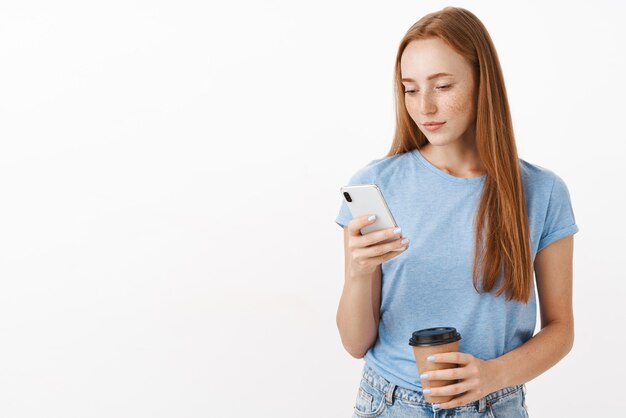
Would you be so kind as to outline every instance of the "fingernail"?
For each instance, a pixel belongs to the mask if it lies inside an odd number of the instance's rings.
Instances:
[[[407,244],[409,241],[409,239],[407,238],[404,239],[400,242],[403,244]]]
[[[426,373],[424,373],[420,375],[421,380],[422,379],[426,379],[428,378],[428,374]]]
[[[436,356],[432,355],[428,357],[427,356],[427,361],[432,362],[434,362],[435,358],[435,357]]]
[[[424,389],[423,392],[425,394],[430,394],[432,392],[431,389]]]
[[[400,234],[401,230],[401,228],[399,227],[394,230],[394,234]]]
[[[369,219],[367,220],[372,221],[376,219],[376,215],[372,215],[367,218]]]
[[[440,408],[440,404],[433,404],[433,408],[438,409]]]

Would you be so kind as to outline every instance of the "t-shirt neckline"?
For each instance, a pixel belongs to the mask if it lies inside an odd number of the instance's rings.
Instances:
[[[470,184],[479,183],[485,181],[486,175],[475,177],[463,178],[454,176],[442,170],[435,166],[426,159],[416,147],[411,152],[420,163],[426,168],[430,171],[439,176],[449,181],[460,183]]]

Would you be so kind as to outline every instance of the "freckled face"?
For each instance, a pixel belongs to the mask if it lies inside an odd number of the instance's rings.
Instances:
[[[406,109],[412,119],[431,144],[444,145],[459,140],[473,142],[476,114],[476,94],[475,83],[471,65],[467,60],[438,37],[409,42],[401,57],[401,72],[403,80]],[[426,130],[423,123],[429,121],[447,122],[434,132]],[[441,76],[428,80],[428,77],[439,73],[447,73],[452,75]]]

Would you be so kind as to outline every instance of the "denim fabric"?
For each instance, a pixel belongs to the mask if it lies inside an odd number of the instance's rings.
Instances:
[[[424,400],[423,393],[404,388],[391,383],[373,370],[366,363],[363,369],[352,418],[396,417],[401,418],[451,417],[474,418],[484,417],[491,418],[529,418],[525,401],[526,389],[525,385],[510,386],[491,393],[479,400],[471,402],[463,406],[449,409],[434,409],[433,404]]]

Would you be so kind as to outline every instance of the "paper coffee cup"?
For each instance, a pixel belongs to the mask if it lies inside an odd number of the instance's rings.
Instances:
[[[424,329],[413,332],[408,344],[412,346],[418,372],[418,378],[423,373],[428,373],[429,371],[459,367],[457,364],[449,363],[436,363],[427,361],[427,357],[434,354],[446,352],[454,352],[459,351],[459,343],[461,336],[454,327],[438,327],[432,328]],[[459,380],[434,380],[427,379],[421,380],[423,389],[439,387],[457,383]],[[444,396],[438,396],[424,395],[425,401],[433,403],[442,403],[450,400],[458,395]]]

